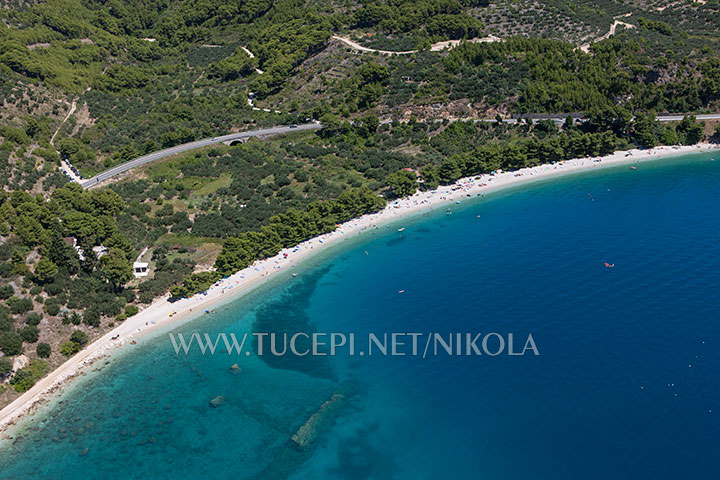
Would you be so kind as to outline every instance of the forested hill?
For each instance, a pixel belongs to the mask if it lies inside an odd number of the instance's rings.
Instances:
[[[371,114],[383,120],[491,118],[513,114],[585,112],[588,117],[610,111],[616,118],[651,113],[696,113],[720,111],[720,3],[711,0],[702,5],[652,0],[627,4],[613,0],[574,1],[386,0],[336,2],[315,0],[181,0],[52,0],[40,1],[6,0],[0,16],[6,28],[0,30],[0,94],[3,100],[0,135],[14,144],[40,147],[8,153],[10,164],[0,172],[15,188],[32,183],[39,192],[43,166],[56,161],[57,153],[69,159],[85,177],[143,154],[197,139],[259,126],[317,119],[333,127]],[[23,155],[28,155],[26,171],[16,168]],[[372,50],[414,52],[401,55],[380,54]]]
[[[619,104],[649,94],[652,98],[632,107],[684,112],[711,107],[717,99],[707,93],[716,80],[720,7],[713,0],[702,6],[645,2],[630,6],[610,0],[535,3],[471,0],[380,0],[362,3],[285,0],[229,1],[143,1],[49,0],[45,2],[18,2],[0,12],[7,27],[0,32],[0,64],[4,69],[2,94],[15,105],[22,100],[17,82],[25,80],[58,90],[70,98],[92,88],[95,94],[84,94],[92,118],[99,120],[116,100],[113,114],[161,115],[137,98],[167,94],[201,100],[205,105],[182,103],[195,111],[218,106],[212,103],[223,97],[237,109],[246,105],[249,91],[274,110],[316,113],[324,108],[344,116],[376,106],[387,112],[437,103],[470,102],[470,113],[493,111],[577,111],[609,100]],[[358,54],[332,40],[333,35],[349,36],[367,47],[394,51],[421,50],[443,40],[478,38],[490,34],[503,38],[552,38],[560,41],[517,40],[505,46],[474,44],[455,54],[422,52],[415,55],[390,58]],[[614,22],[618,41],[590,47],[592,40],[606,36]],[[387,69],[368,79],[361,69],[374,60]],[[219,128],[207,119],[192,118],[208,129]],[[237,125],[240,118],[222,118]],[[188,117],[196,113],[174,112]]]
[[[658,112],[693,113],[720,111],[720,3],[712,0],[703,5],[653,0],[627,4],[613,0],[574,1],[386,0],[336,2],[315,0],[180,0],[49,0],[43,1],[5,0],[0,16],[6,28],[0,29],[0,136],[4,142],[0,156],[0,175],[8,189],[46,193],[67,180],[55,168],[60,156],[70,161],[85,177],[149,152],[198,139],[260,126],[319,119],[334,132],[371,124],[377,119],[433,123],[439,120],[488,118],[513,114],[581,112],[626,138],[673,136],[659,126],[646,135],[617,129],[617,125],[637,125]],[[468,40],[449,49],[435,48],[454,40]],[[413,52],[398,56],[360,49]]]

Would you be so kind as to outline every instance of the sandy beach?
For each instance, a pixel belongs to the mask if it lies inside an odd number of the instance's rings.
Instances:
[[[130,348],[142,338],[178,325],[232,300],[273,278],[278,273],[288,271],[312,255],[347,239],[371,232],[378,226],[430,211],[438,207],[445,208],[450,204],[510,187],[568,174],[626,164],[628,165],[661,158],[718,149],[718,145],[703,144],[683,147],[658,147],[651,150],[636,150],[617,152],[608,156],[576,159],[506,172],[460,179],[455,185],[443,186],[432,192],[419,192],[412,196],[391,203],[382,211],[355,219],[340,225],[335,231],[304,242],[295,247],[283,250],[274,257],[261,261],[216,283],[205,293],[170,303],[166,295],[100,338],[72,357],[18,398],[0,411],[0,431],[5,431],[28,414],[34,412],[54,394],[60,394],[61,387],[68,385],[71,379],[88,371],[94,362],[115,352]]]

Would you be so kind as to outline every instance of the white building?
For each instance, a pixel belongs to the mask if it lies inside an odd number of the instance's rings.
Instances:
[[[82,248],[78,244],[76,237],[66,237],[62,240],[64,240],[66,244],[73,247],[76,251],[80,260],[85,260],[84,252]],[[100,258],[109,252],[108,248],[102,245],[91,248],[96,258]]]
[[[149,264],[144,262],[134,262],[133,267],[134,275],[136,278],[148,276],[149,272]]]

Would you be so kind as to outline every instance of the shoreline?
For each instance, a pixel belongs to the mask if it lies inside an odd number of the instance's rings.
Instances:
[[[619,151],[604,157],[580,158],[495,174],[486,174],[460,179],[454,184],[440,187],[432,192],[419,191],[412,196],[396,200],[381,211],[354,219],[340,225],[334,231],[311,239],[289,249],[283,249],[277,256],[256,262],[247,268],[215,283],[207,292],[169,303],[167,294],[101,337],[73,356],[0,411],[0,431],[6,439],[8,429],[22,423],[26,416],[36,413],[76,377],[87,374],[90,367],[97,361],[119,351],[125,346],[161,333],[164,328],[173,328],[252,291],[298,264],[340,242],[374,230],[381,225],[415,216],[460,201],[541,180],[558,178],[565,175],[667,158],[682,155],[717,150],[720,145],[705,143],[691,146],[659,147],[648,150]]]

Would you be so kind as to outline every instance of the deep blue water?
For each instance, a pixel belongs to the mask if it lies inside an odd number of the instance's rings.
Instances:
[[[359,338],[370,332],[513,332],[517,338],[532,334],[541,355],[481,357],[350,357],[276,358],[176,355],[166,335],[137,346],[108,364],[100,374],[79,382],[70,394],[27,428],[20,442],[0,453],[0,478],[21,479],[47,478],[364,479],[486,478],[495,479],[717,478],[720,467],[720,325],[717,314],[720,301],[720,163],[707,154],[571,176],[451,206],[452,216],[440,211],[403,224],[382,228],[304,267],[296,278],[289,277],[175,330],[182,333],[277,331],[356,332]],[[336,391],[346,398],[325,413],[316,437],[304,450],[292,445],[289,437]],[[226,405],[212,409],[208,401],[221,394]],[[243,371],[233,374],[228,368],[237,362]]]

